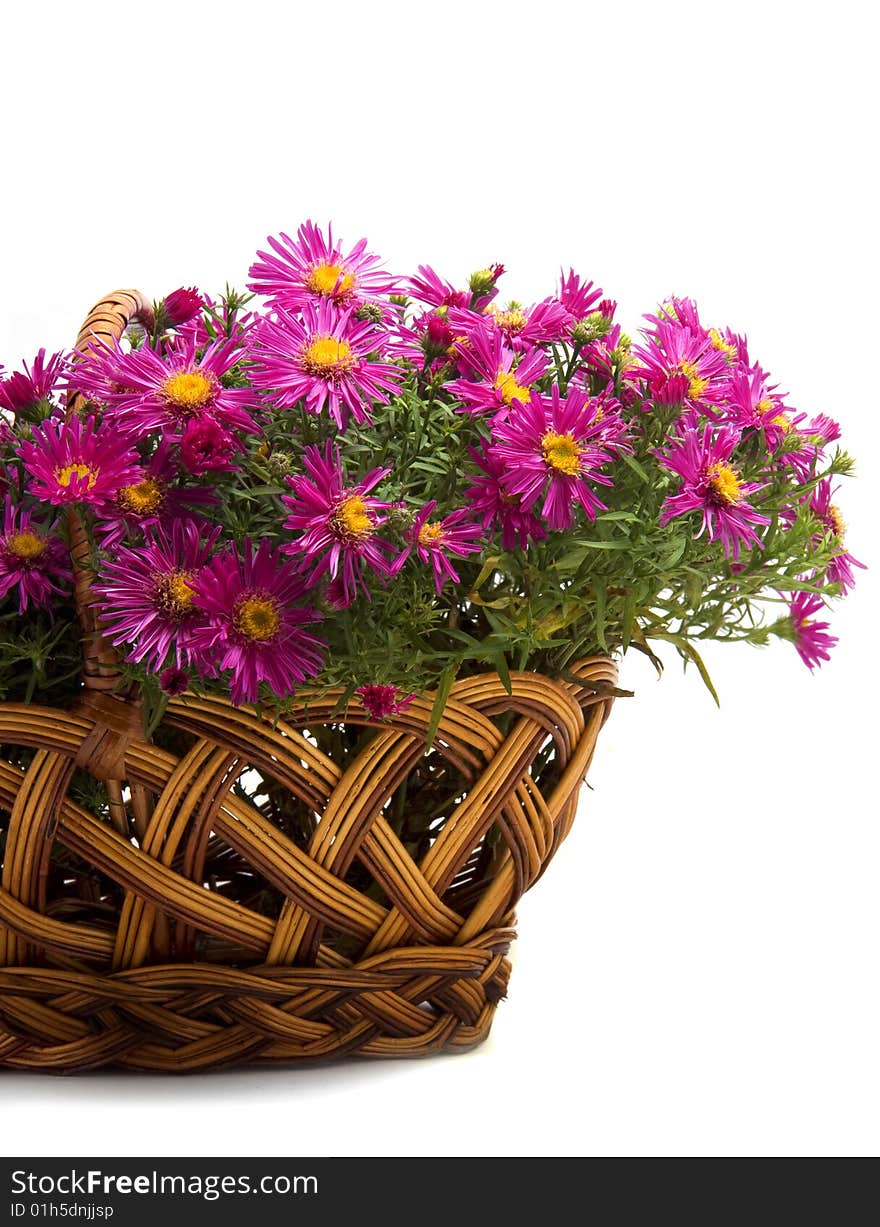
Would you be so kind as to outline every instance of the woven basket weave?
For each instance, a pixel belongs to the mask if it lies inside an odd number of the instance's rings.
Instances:
[[[84,688],[72,710],[0,703],[0,835],[5,836],[0,904],[0,1066],[68,1072],[106,1066],[179,1072],[240,1064],[325,1060],[347,1054],[388,1058],[469,1049],[484,1039],[507,984],[515,904],[542,872],[569,830],[616,679],[615,664],[601,656],[580,662],[565,683],[533,673],[513,673],[510,694],[494,672],[471,676],[453,685],[432,748],[424,753],[433,699],[428,695],[373,730],[358,700],[338,712],[339,693],[306,696],[280,721],[216,698],[181,697],[171,701],[162,728],[173,736],[176,753],[144,740],[137,698],[120,692],[117,656],[98,636],[89,605],[88,541],[76,513],[69,524],[84,645]],[[81,350],[121,331],[150,311],[140,294],[120,291],[96,306],[77,341]],[[109,803],[105,821],[75,802],[70,783],[84,773],[102,782]],[[313,729],[368,730],[340,762],[317,748]],[[11,746],[35,750],[25,768],[15,765]]]

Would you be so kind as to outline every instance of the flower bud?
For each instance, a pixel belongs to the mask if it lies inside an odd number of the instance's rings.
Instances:
[[[497,281],[504,272],[504,264],[497,263],[472,273],[469,279],[469,288],[472,294],[480,297],[488,294],[494,289]]]

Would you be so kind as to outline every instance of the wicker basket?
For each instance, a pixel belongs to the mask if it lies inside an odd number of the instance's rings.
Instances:
[[[66,1072],[109,1066],[177,1072],[249,1063],[287,1063],[351,1055],[386,1057],[466,1050],[484,1040],[507,983],[515,904],[542,872],[569,830],[616,679],[615,664],[601,656],[580,662],[564,683],[533,673],[514,673],[510,694],[494,672],[470,677],[453,685],[431,750],[424,753],[433,701],[426,695],[383,726],[371,728],[357,699],[340,715],[336,693],[303,698],[285,719],[275,721],[217,698],[180,697],[171,701],[162,728],[175,751],[144,740],[137,698],[120,693],[115,653],[97,637],[89,606],[88,542],[75,514],[69,528],[85,649],[83,696],[71,710],[0,703],[0,835],[5,835],[0,900],[0,1066]],[[141,295],[122,291],[96,306],[78,339],[80,349],[148,314]],[[71,783],[85,774],[101,781],[110,804],[104,821],[73,799]],[[328,725],[348,748],[337,756],[318,750],[312,730]],[[27,767],[15,766],[11,746],[33,749]]]

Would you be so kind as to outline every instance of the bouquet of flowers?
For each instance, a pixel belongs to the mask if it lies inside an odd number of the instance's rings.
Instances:
[[[0,552],[0,699],[65,704],[78,694],[81,631],[74,600],[74,565],[88,575],[91,626],[118,654],[121,686],[140,690],[149,729],[156,729],[168,695],[216,693],[282,711],[302,689],[341,688],[343,704],[356,694],[376,722],[393,716],[426,691],[435,691],[438,717],[454,679],[491,667],[501,676],[526,669],[561,678],[585,655],[638,649],[659,664],[657,646],[669,642],[711,685],[697,646],[706,639],[790,642],[812,670],[834,645],[825,609],[852,587],[857,562],[846,550],[836,482],[852,468],[833,418],[794,409],[739,333],[703,321],[690,298],[668,298],[632,337],[615,321],[616,303],[572,270],[546,299],[528,306],[502,295],[503,266],[491,264],[458,286],[424,265],[412,277],[391,276],[362,239],[350,248],[308,221],[294,237],[271,238],[252,264],[247,295],[228,290],[216,300],[188,288],[170,293],[120,341],[93,340],[76,353],[45,355],[0,381],[0,475],[4,504]],[[71,561],[72,526],[87,545]]]
[[[691,299],[668,298],[631,338],[615,320],[615,303],[572,270],[543,301],[526,305],[501,296],[502,265],[487,266],[458,287],[425,266],[408,278],[389,275],[363,239],[350,249],[310,222],[257,254],[246,290],[212,298],[182,287],[151,306],[136,292],[119,292],[94,308],[74,352],[45,355],[0,382],[0,861],[0,1064],[70,1070],[110,1064],[173,1071],[241,1062],[419,1054],[479,1044],[506,989],[515,907],[569,832],[600,727],[618,691],[614,658],[633,647],[660,666],[658,650],[669,644],[712,686],[698,647],[706,640],[788,641],[812,670],[834,645],[824,610],[852,587],[859,562],[847,552],[836,489],[851,467],[832,417],[795,410],[737,332],[704,323]]]

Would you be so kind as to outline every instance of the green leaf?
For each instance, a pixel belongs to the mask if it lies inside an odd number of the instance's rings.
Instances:
[[[661,557],[658,563],[658,570],[662,572],[668,571],[677,565],[683,558],[688,546],[689,540],[686,536],[675,537],[673,544],[668,553]]]
[[[631,456],[625,452],[620,452],[619,457],[632,471],[638,475],[645,484],[651,484],[651,480],[644,468]]]
[[[427,730],[425,751],[430,750],[437,732],[460,663],[456,659],[446,667],[441,676],[436,693]]]

